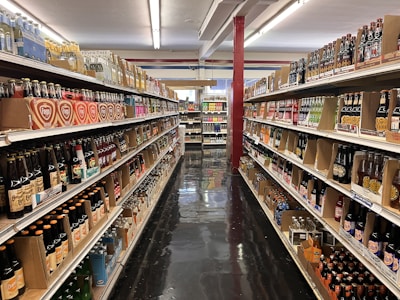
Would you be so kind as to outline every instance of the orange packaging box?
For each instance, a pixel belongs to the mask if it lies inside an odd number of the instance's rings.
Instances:
[[[76,125],[80,125],[87,124],[88,122],[88,108],[86,102],[82,101],[73,100],[72,102],[74,113],[74,120],[73,124]]]
[[[69,126],[73,125],[74,119],[74,111],[72,102],[69,100],[61,100],[57,101],[57,126],[60,127]]]

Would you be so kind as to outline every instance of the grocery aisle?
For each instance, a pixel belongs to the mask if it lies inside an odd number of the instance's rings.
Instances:
[[[138,246],[134,252],[118,282],[110,299],[189,299],[193,300],[212,299],[218,300],[249,299],[294,299],[298,300],[315,299],[314,295],[276,235],[253,196],[239,176],[231,176],[227,167],[224,148],[210,150],[186,150],[185,158],[169,188],[160,201],[160,205],[150,221]]]

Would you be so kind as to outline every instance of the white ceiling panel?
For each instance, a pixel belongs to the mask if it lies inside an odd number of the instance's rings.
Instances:
[[[120,0],[116,1],[102,0],[13,0],[39,19],[68,39],[77,41],[83,49],[153,50],[152,46],[148,0]],[[310,0],[307,4],[258,40],[245,49],[250,51],[272,52],[276,51],[293,52],[307,52],[321,47],[325,44],[349,32],[355,33],[357,28],[387,14],[395,14],[400,15],[400,0]],[[199,41],[198,32],[209,9],[213,5],[213,0],[161,0],[161,50],[174,51],[184,50],[193,51],[198,51],[206,41]],[[292,0],[281,0],[268,6],[261,6],[263,11],[260,15],[253,20],[246,22],[245,35],[248,36],[263,25],[281,8]],[[217,50],[232,51],[232,42],[217,41]],[[231,39],[233,34],[229,34],[225,40]]]

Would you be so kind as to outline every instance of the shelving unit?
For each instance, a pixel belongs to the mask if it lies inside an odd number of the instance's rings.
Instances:
[[[218,145],[226,145],[227,133],[227,124],[228,108],[227,97],[224,95],[209,95],[205,94],[202,98],[201,104],[202,108],[202,125],[203,145],[207,146]]]
[[[161,132],[129,151],[111,165],[107,167],[80,184],[68,185],[67,191],[52,197],[35,208],[32,213],[26,214],[21,219],[10,220],[3,216],[0,219],[0,245],[31,224],[90,186],[102,179],[125,164],[143,150],[163,137],[178,130],[178,101],[149,93],[105,83],[92,77],[72,72],[40,62],[14,55],[0,52],[0,73],[3,77],[16,78],[28,77],[60,83],[67,86],[120,93],[140,94],[169,101],[177,105],[170,111],[166,111],[156,114],[150,114],[145,117],[128,119],[117,121],[49,129],[36,130],[4,131],[0,136],[0,146],[5,150],[14,143],[64,135],[105,129],[134,127],[138,124],[151,120],[171,118],[175,118],[170,125]],[[160,153],[152,166],[147,170],[142,175],[126,194],[124,198],[119,200],[116,204],[97,225],[73,252],[68,260],[64,261],[59,272],[51,280],[47,289],[35,289],[28,287],[24,295],[19,299],[50,299],[102,235],[122,212],[122,205],[166,155],[172,151],[183,142],[183,138],[171,140],[164,150]],[[145,227],[148,219],[155,208],[157,202],[173,171],[177,164],[176,163],[161,183],[157,195],[153,195],[154,200],[150,211],[146,217],[146,221],[142,223],[136,239],[132,247],[136,244],[141,233]],[[125,252],[124,261],[121,256],[118,264],[122,267],[129,256],[130,252]],[[115,273],[114,279],[108,282],[108,294],[111,289],[118,275]],[[25,276],[32,276],[32,274],[25,274]]]
[[[308,172],[326,184],[334,190],[360,203],[390,222],[400,226],[400,212],[375,201],[359,195],[351,189],[350,184],[346,185],[341,184],[329,178],[325,172],[316,169],[315,164],[306,164],[287,150],[280,150],[267,144],[257,135],[245,131],[243,134],[246,144],[250,146],[248,155],[275,181],[282,187],[309,212],[341,243],[356,257],[384,284],[394,293],[396,297],[400,297],[400,286],[394,278],[397,277],[387,267],[383,268],[380,259],[372,257],[366,248],[353,243],[354,238],[348,236],[337,222],[332,218],[323,217],[321,213],[302,198],[298,191],[284,181],[279,174],[253,154],[257,152],[255,148],[278,155],[279,158],[283,159],[304,172]],[[355,92],[360,90],[373,91],[397,87],[398,83],[394,80],[400,75],[400,69],[398,65],[391,64],[334,76],[297,86],[253,97],[245,100],[246,104],[288,99],[326,95],[336,95],[346,92]],[[387,142],[384,138],[338,132],[333,130],[320,130],[252,116],[253,117],[244,117],[244,122],[250,122],[254,124],[267,125],[271,127],[278,128],[296,133],[307,133],[323,139],[330,140],[334,143],[350,143],[372,148],[378,151],[388,151],[396,154],[400,154],[400,148],[398,144]],[[251,188],[251,186],[242,171],[242,175]],[[286,239],[280,235],[283,243],[287,243]],[[264,203],[260,203],[262,208]]]
[[[193,111],[188,110],[184,111],[180,111],[179,115],[180,117],[180,122],[181,124],[186,126],[185,133],[185,144],[201,144],[202,142],[202,138],[201,111]]]

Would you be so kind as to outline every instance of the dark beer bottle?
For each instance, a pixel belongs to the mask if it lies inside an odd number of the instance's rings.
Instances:
[[[391,120],[391,126],[390,130],[394,132],[399,132],[400,128],[400,88],[398,88],[397,91],[396,105],[394,109],[393,110]]]
[[[382,237],[380,229],[381,223],[381,217],[378,215],[376,215],[374,223],[374,228],[369,237],[368,246],[369,251],[379,257],[381,256],[382,246]]]
[[[24,202],[24,212],[27,213],[32,211],[32,198],[33,192],[31,183],[27,175],[27,171],[25,167],[24,160],[24,156],[20,152],[16,157],[16,164],[18,175],[20,179],[21,183],[22,191]]]
[[[359,164],[357,174],[357,184],[361,186],[363,186],[363,179],[364,177],[367,173],[368,166],[367,161],[368,163],[367,156],[367,150],[361,150],[362,152],[362,158]]]
[[[19,295],[23,295],[25,291],[25,285],[24,272],[22,264],[18,258],[17,258],[15,250],[15,239],[11,239],[6,242],[6,246],[7,252],[9,258],[13,269],[16,276],[17,286]]]
[[[63,253],[62,242],[58,229],[58,221],[53,219],[54,220],[51,220],[49,225],[51,225],[51,230],[53,242],[55,249],[56,265],[59,266],[63,260]]]
[[[2,245],[0,248],[0,255],[1,277],[1,282],[2,300],[15,300],[19,299],[18,294],[18,290],[17,279],[14,271],[11,264],[7,253],[6,246]]]
[[[388,90],[383,90],[379,93],[381,94],[379,107],[378,108],[376,112],[375,124],[375,128],[377,132],[382,132],[388,129],[387,126],[387,115],[389,106],[390,98],[390,94]]]
[[[8,218],[13,219],[19,218],[23,217],[24,213],[24,203],[22,187],[20,179],[18,175],[16,163],[16,159],[13,157],[8,157],[7,160],[7,199],[6,203],[7,207],[7,214]]]
[[[56,186],[58,183],[58,175],[54,160],[53,159],[53,148],[54,147],[50,146],[49,147],[45,147],[45,155],[46,159],[45,160],[46,166],[44,170],[44,185],[45,189]]]
[[[354,236],[355,232],[355,225],[356,221],[355,212],[355,202],[356,201],[352,200],[350,202],[349,208],[344,220],[343,226],[345,231],[351,235]]]
[[[6,181],[2,173],[1,166],[0,169],[0,212],[1,214],[6,213],[7,209],[6,203],[7,199],[6,194]]]
[[[400,169],[397,169],[393,179],[390,194],[390,205],[392,208],[399,209],[400,207],[400,203],[399,199],[400,193]]]
[[[67,190],[68,180],[67,170],[65,164],[65,159],[63,153],[63,151],[59,144],[54,145],[54,149],[56,160],[58,166],[60,182],[62,183],[62,190],[63,192]]]
[[[366,220],[367,209],[365,206],[361,205],[359,214],[358,214],[355,226],[355,231],[354,235],[355,239],[359,241],[361,243],[363,243],[365,226]]]
[[[379,153],[375,153],[374,157],[374,161],[372,167],[372,169],[370,173],[369,188],[370,191],[376,194],[378,193],[380,186],[379,178],[381,177],[380,174],[383,169],[383,158],[381,154]]]
[[[35,183],[36,189],[36,193],[38,193],[44,191],[44,185],[42,169],[40,164],[40,160],[38,151],[35,149],[34,149],[30,151],[31,155],[31,158],[33,169],[34,174],[36,178]]]
[[[51,273],[55,271],[57,267],[56,258],[56,253],[53,236],[52,237],[51,225],[44,225],[43,228],[43,237],[46,250],[46,261],[48,258],[49,266],[50,273]]]
[[[67,256],[69,251],[69,244],[68,237],[64,229],[64,215],[58,215],[56,218],[57,222],[59,237],[60,238],[62,243],[62,248],[63,258],[64,260]]]

